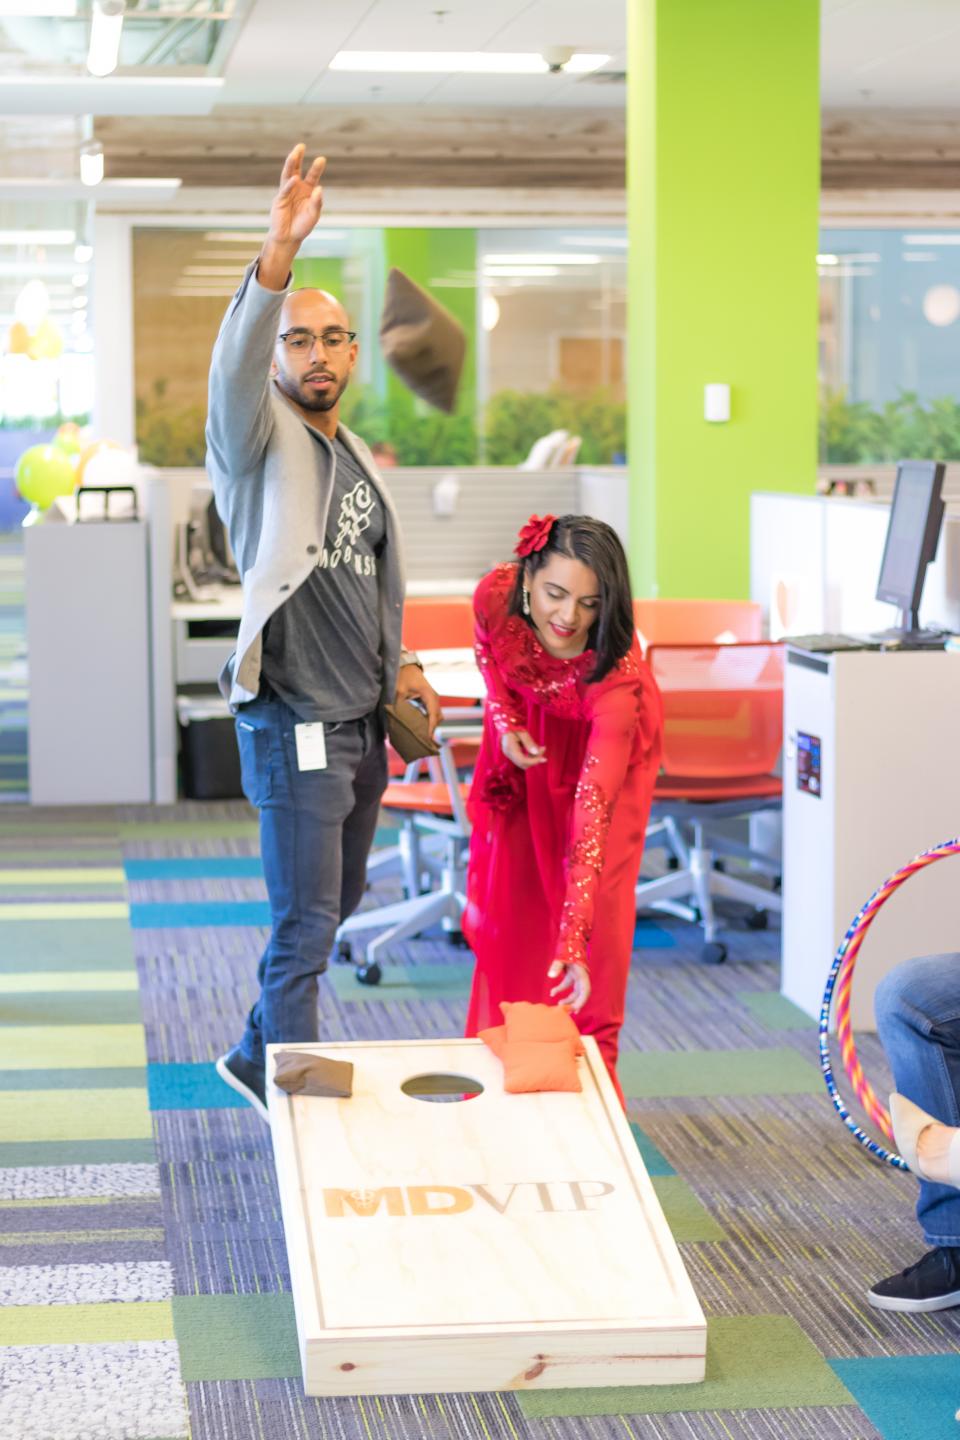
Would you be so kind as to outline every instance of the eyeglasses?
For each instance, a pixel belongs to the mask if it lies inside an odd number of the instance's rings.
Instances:
[[[306,328],[297,328],[280,334],[278,338],[288,351],[297,354],[306,354],[315,344],[329,351],[337,352],[356,339],[357,332],[341,329],[330,329],[318,334]]]

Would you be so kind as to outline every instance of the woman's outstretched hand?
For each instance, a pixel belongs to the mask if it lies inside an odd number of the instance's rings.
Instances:
[[[501,746],[504,756],[523,771],[545,762],[547,753],[544,748],[537,745],[530,734],[525,730],[509,731],[502,737]]]
[[[556,996],[556,1002],[575,1014],[581,1010],[589,997],[591,989],[590,975],[586,965],[578,962],[567,963],[556,959],[551,965],[547,973],[549,979],[559,979],[559,983],[549,992],[552,999]]]

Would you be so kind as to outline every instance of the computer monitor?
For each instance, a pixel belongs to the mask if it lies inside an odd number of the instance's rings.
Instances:
[[[901,612],[901,627],[906,632],[919,632],[918,614],[927,566],[935,558],[944,510],[941,496],[945,467],[943,463],[931,461],[903,461],[898,464],[896,481],[877,591],[877,599],[897,606]]]

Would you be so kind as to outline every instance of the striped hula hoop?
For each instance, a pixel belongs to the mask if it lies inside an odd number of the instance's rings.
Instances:
[[[901,1157],[870,1138],[850,1115],[843,1103],[834,1080],[829,1053],[829,1022],[835,986],[837,1034],[843,1065],[858,1101],[869,1118],[888,1139],[893,1137],[889,1114],[864,1075],[854,1043],[850,1018],[850,994],[857,956],[868,931],[882,906],[902,884],[921,869],[960,851],[960,837],[923,852],[886,880],[872,895],[852,921],[837,951],[828,977],[820,1014],[819,1041],[821,1068],[831,1101],[839,1116],[858,1142],[874,1156],[895,1168],[908,1171],[909,1167]]]

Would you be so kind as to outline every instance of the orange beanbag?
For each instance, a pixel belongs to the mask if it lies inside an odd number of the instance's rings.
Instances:
[[[569,1014],[560,1007],[524,1002],[502,1002],[501,1009],[505,1017],[505,1025],[479,1031],[480,1037],[504,1064],[504,1089],[510,1093],[527,1093],[551,1091],[578,1092],[582,1089],[575,1059],[584,1051],[579,1033]]]

